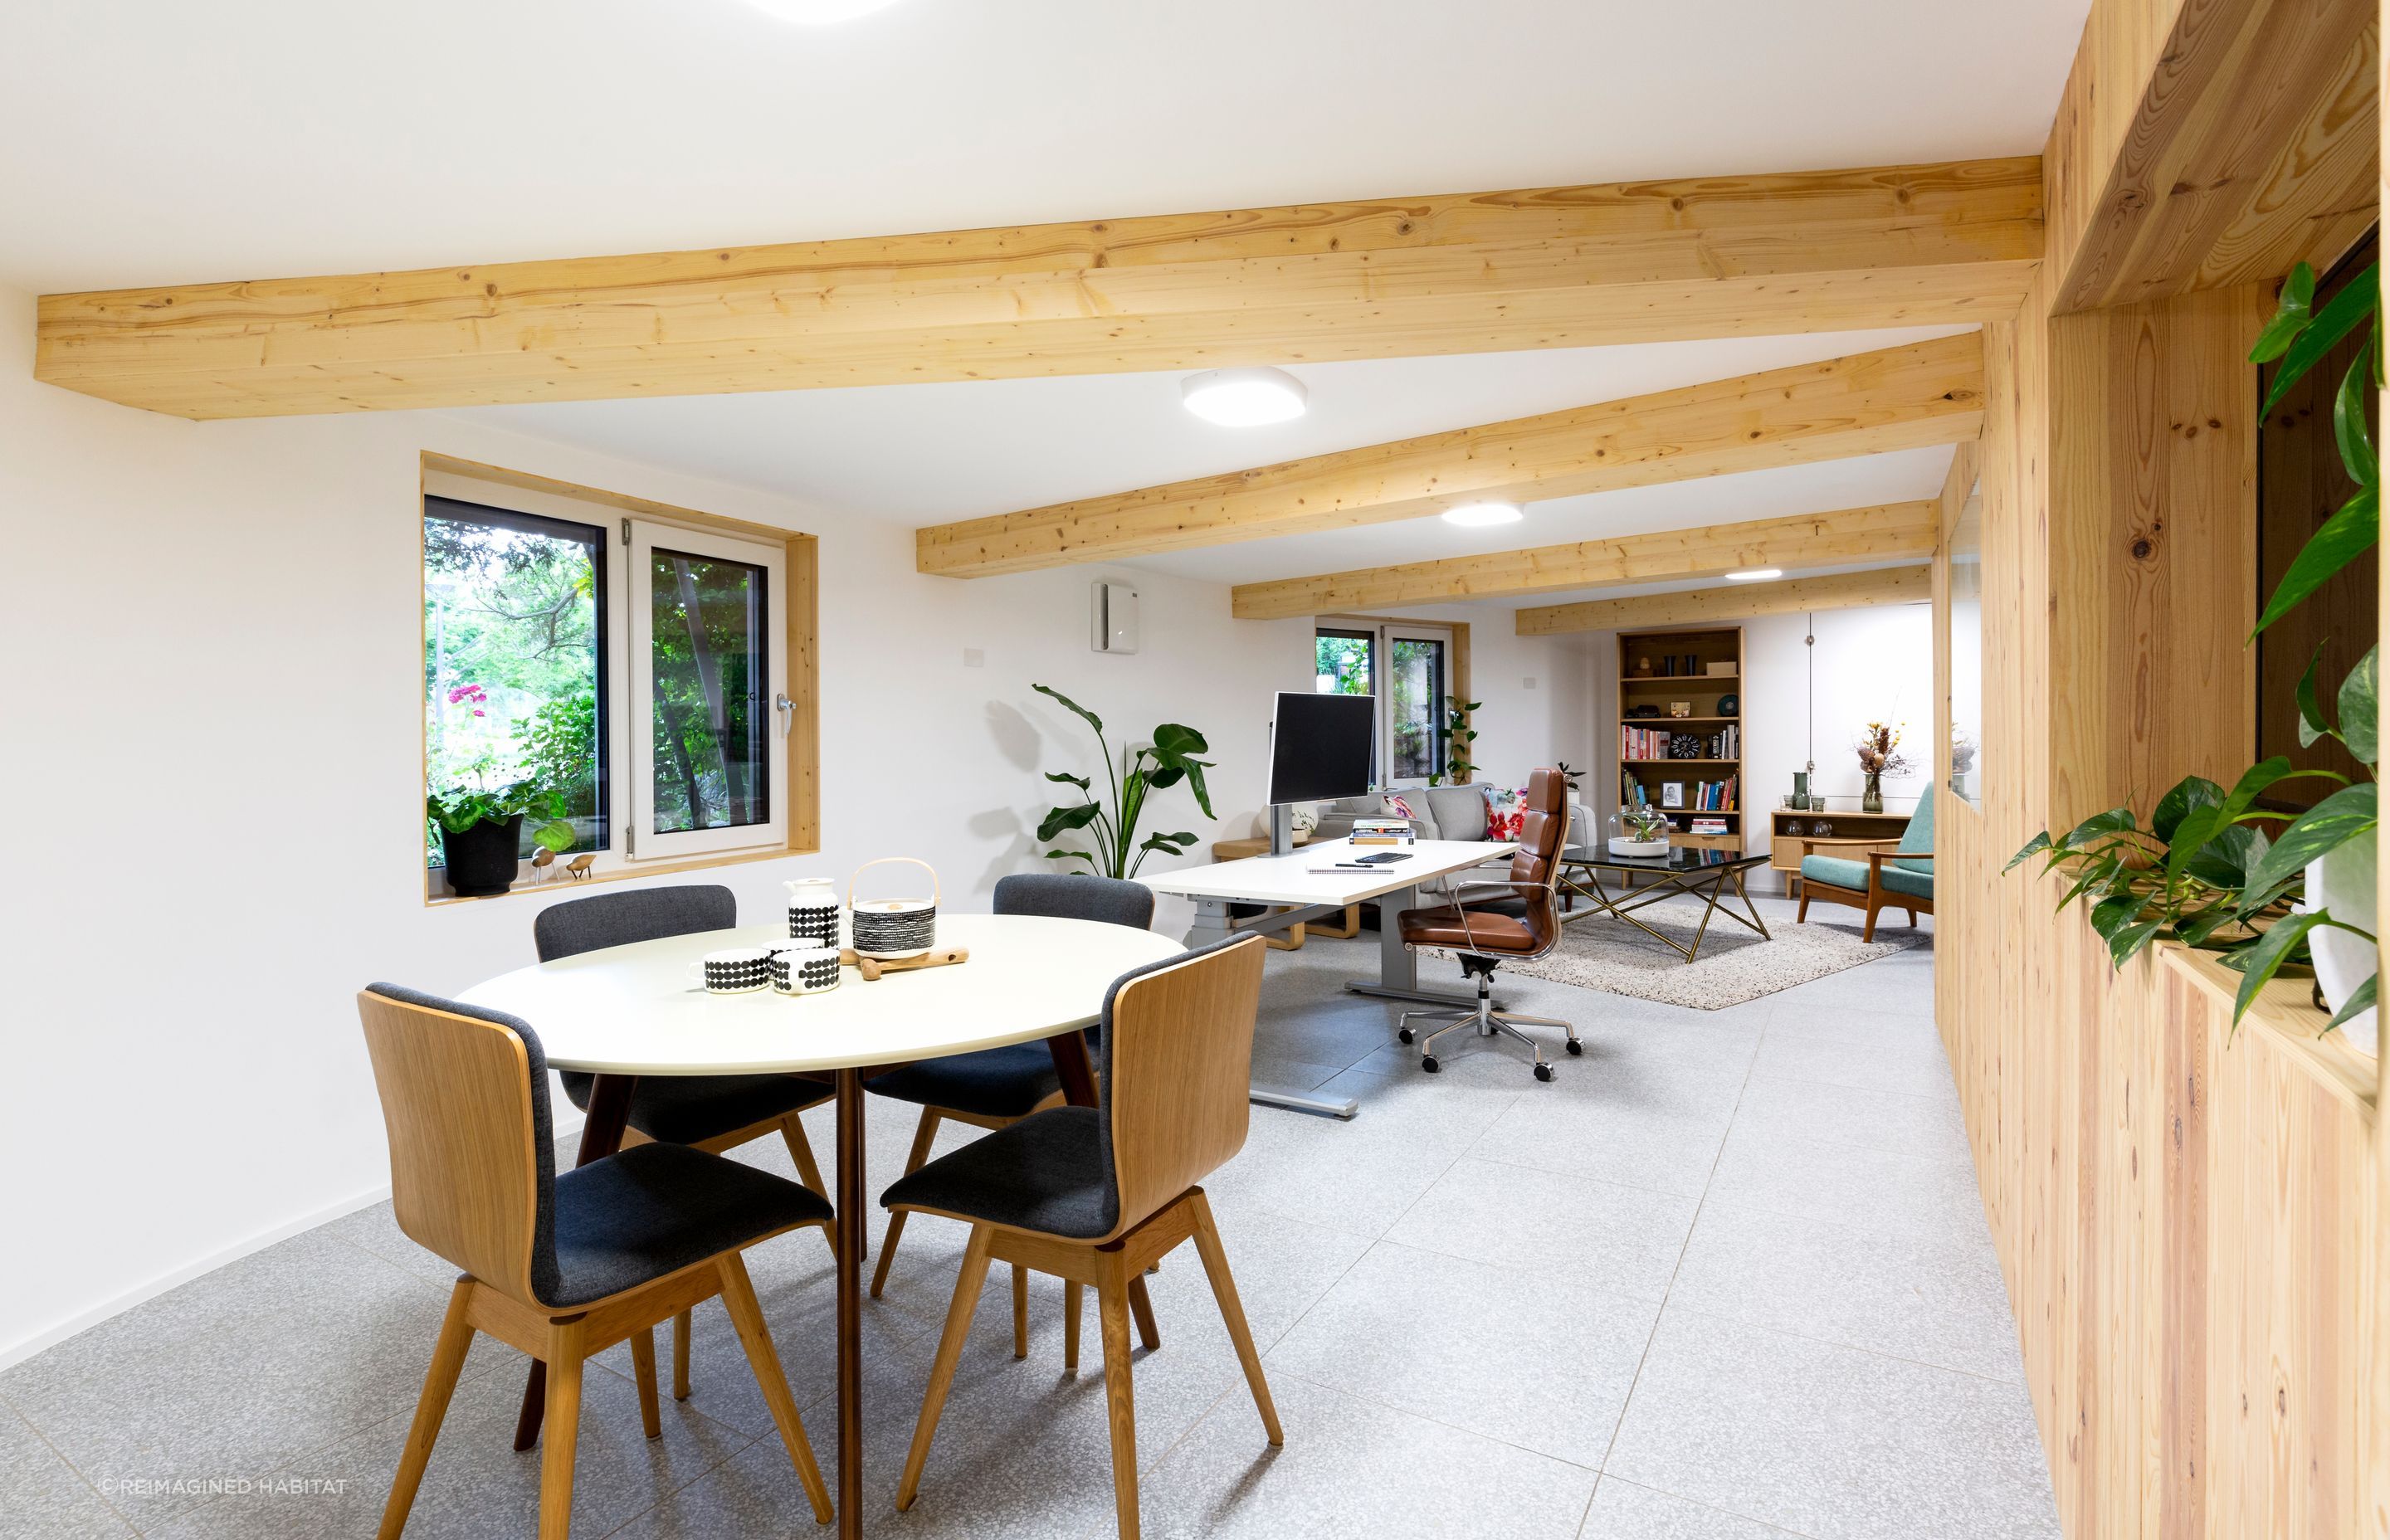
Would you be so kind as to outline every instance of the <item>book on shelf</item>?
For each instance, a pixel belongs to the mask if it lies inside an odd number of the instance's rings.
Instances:
[[[1621,726],[1621,758],[1629,761],[1652,761],[1673,759],[1706,759],[1715,761],[1740,760],[1740,725],[1730,725],[1715,734],[1695,735],[1669,729]],[[1697,751],[1680,753],[1678,747],[1690,739]]]

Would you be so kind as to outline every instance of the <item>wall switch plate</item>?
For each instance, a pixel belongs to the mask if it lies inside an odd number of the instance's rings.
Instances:
[[[975,669],[983,667],[985,655],[983,649],[972,648],[963,649],[963,666]]]

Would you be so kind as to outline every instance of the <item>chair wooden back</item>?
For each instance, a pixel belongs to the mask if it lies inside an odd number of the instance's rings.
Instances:
[[[409,1238],[485,1284],[536,1306],[541,1259],[553,1292],[554,1253],[552,1222],[553,1158],[543,1055],[527,1025],[384,983],[359,993],[358,1007],[386,1124],[395,1220]]]
[[[1555,768],[1539,768],[1533,771],[1526,792],[1518,843],[1510,869],[1510,879],[1539,891],[1520,892],[1524,902],[1523,921],[1542,953],[1557,944],[1561,931],[1556,892],[1560,871],[1560,855],[1566,847],[1568,836],[1568,806],[1565,776]]]
[[[1251,1056],[1266,945],[1255,933],[1130,973],[1114,984],[1105,1010],[1103,1099],[1110,1161],[1120,1207],[1114,1237],[1132,1228],[1207,1176],[1240,1150],[1249,1128]]]

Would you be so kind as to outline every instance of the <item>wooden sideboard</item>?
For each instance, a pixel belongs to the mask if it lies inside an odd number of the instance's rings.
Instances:
[[[1911,816],[1908,813],[1870,814],[1848,811],[1799,812],[1780,808],[1771,811],[1770,869],[1786,874],[1787,892],[1795,892],[1805,837],[1863,841],[1888,850],[1895,847],[1904,835]],[[1863,860],[1863,847],[1843,846],[1831,853]],[[1819,836],[1818,824],[1829,825],[1831,832]]]

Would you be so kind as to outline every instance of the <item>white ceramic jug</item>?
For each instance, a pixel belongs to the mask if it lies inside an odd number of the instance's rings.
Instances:
[[[816,877],[789,880],[784,883],[789,892],[788,911],[789,934],[791,939],[817,940],[833,948],[840,945],[842,902],[832,879]]]

